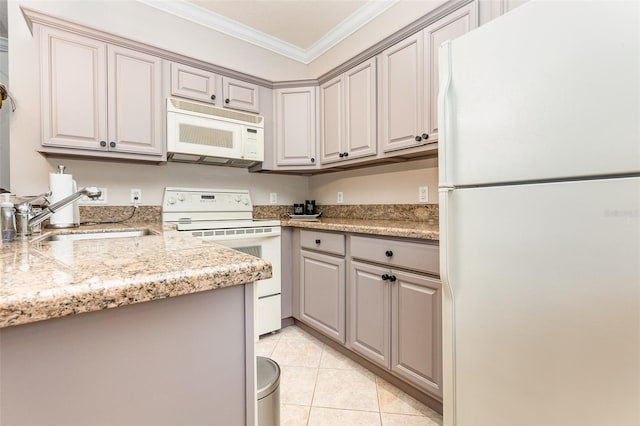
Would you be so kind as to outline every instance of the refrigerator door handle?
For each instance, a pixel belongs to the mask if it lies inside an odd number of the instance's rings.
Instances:
[[[440,233],[439,237],[440,255],[440,278],[443,290],[442,311],[442,319],[443,333],[442,337],[443,353],[443,395],[444,409],[443,416],[444,424],[448,426],[456,425],[456,399],[455,378],[456,374],[455,361],[455,305],[453,287],[450,272],[450,246],[449,242],[450,236],[450,199],[456,189],[452,186],[439,186],[439,195],[440,221],[439,225]]]
[[[451,187],[450,176],[451,168],[448,160],[450,156],[448,151],[451,143],[451,101],[449,95],[452,78],[451,47],[451,41],[447,41],[440,46],[439,53],[439,62],[440,88],[438,98],[438,127],[440,131],[438,148],[439,154],[439,186]]]

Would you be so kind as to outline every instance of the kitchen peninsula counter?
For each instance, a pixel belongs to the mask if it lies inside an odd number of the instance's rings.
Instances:
[[[439,224],[435,221],[382,220],[357,219],[347,218],[321,218],[317,221],[282,220],[282,226],[310,229],[326,230],[339,232],[358,233],[374,235],[421,239],[439,241]]]
[[[0,328],[111,308],[254,282],[271,276],[271,267],[267,262],[231,249],[182,234],[169,227],[155,226],[139,226],[96,225],[82,227],[74,230],[45,232],[24,242],[18,241],[3,244],[0,254]],[[153,234],[137,237],[78,240],[70,241],[45,241],[49,235],[58,234],[120,231],[145,230]]]
[[[255,415],[254,282],[271,276],[271,265],[261,259],[160,226],[147,227],[95,226],[68,231],[56,231],[21,242],[4,244],[0,254],[0,424],[39,424],[58,425],[83,424],[153,425],[255,424]],[[51,241],[47,237],[52,234],[120,231],[143,230],[152,235],[117,238]]]

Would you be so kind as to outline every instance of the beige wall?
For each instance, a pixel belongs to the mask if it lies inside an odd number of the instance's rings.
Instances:
[[[418,186],[428,186],[429,204],[438,204],[438,176],[437,159],[434,158],[390,165],[380,166],[314,176],[309,179],[309,195],[320,204],[336,204],[337,192],[343,192],[344,204],[409,204],[418,203]]]

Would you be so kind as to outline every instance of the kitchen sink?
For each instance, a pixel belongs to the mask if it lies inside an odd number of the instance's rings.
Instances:
[[[54,241],[69,241],[93,239],[127,238],[138,237],[153,235],[158,235],[157,233],[147,229],[143,230],[112,231],[101,232],[83,233],[54,234],[46,236],[37,240],[41,242]]]

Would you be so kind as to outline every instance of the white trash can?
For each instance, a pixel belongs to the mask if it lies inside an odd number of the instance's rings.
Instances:
[[[279,394],[280,368],[278,364],[272,359],[258,356],[256,359],[257,379],[258,418],[258,426],[279,426],[280,422],[280,398]]]

